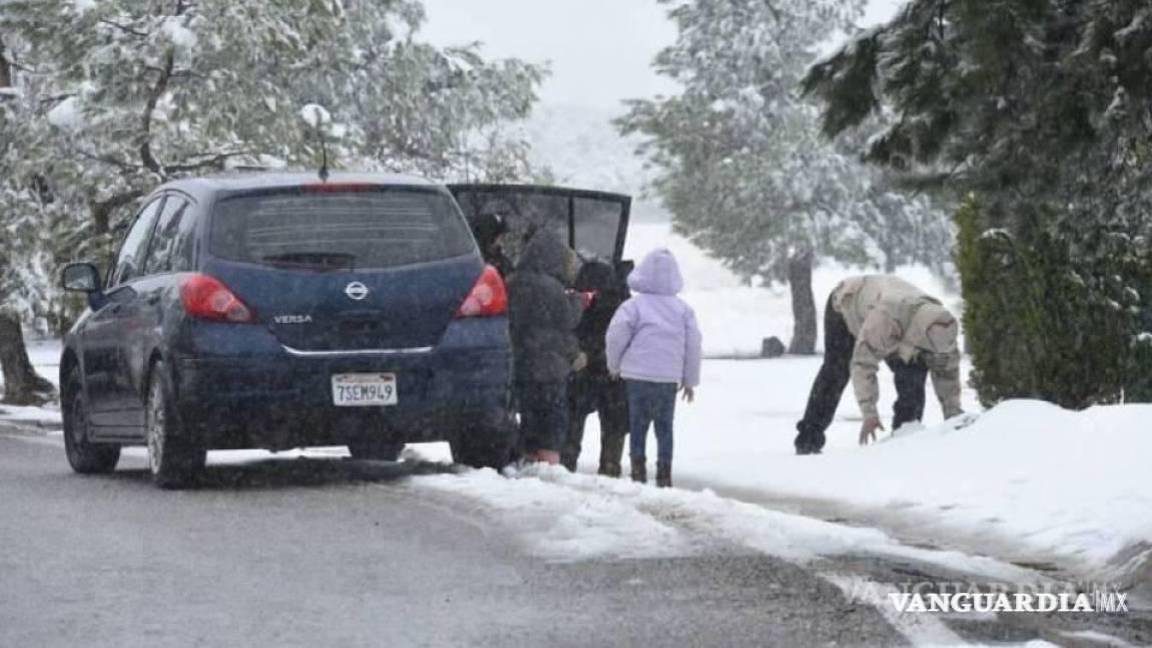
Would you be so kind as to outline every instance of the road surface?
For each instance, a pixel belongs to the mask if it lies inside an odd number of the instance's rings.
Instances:
[[[0,431],[0,646],[454,646],[467,645],[634,646],[723,646],[904,645],[910,640],[906,629],[896,628],[876,606],[848,600],[841,590],[811,569],[719,543],[703,555],[676,559],[548,562],[527,555],[512,533],[475,504],[409,487],[412,474],[448,470],[442,466],[303,459],[211,466],[203,484],[193,491],[165,492],[151,486],[140,455],[125,457],[115,475],[94,477],[75,476],[66,465],[59,437],[7,435]],[[955,624],[951,631],[970,640],[1018,641],[1053,635],[1043,622]],[[858,558],[835,567],[874,575],[898,568]],[[1107,633],[1138,638],[1139,627],[1129,624]]]

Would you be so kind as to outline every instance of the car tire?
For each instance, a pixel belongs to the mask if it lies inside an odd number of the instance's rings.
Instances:
[[[150,473],[154,484],[164,489],[176,489],[188,487],[202,471],[206,460],[206,450],[182,434],[174,405],[173,391],[170,378],[165,365],[162,361],[157,361],[150,370],[145,409],[146,437]]]
[[[348,449],[353,459],[362,460],[373,460],[394,462],[398,460],[405,445],[404,443],[398,443],[380,439],[359,439],[351,441],[348,445]]]
[[[81,474],[100,474],[113,472],[117,465],[121,450],[119,445],[93,443],[89,441],[89,433],[90,429],[87,404],[83,388],[78,379],[74,376],[67,382],[68,386],[64,391],[65,407],[63,418],[64,436],[66,455],[70,465],[75,472]]]
[[[464,430],[449,442],[454,463],[475,468],[492,468],[498,471],[511,463],[511,453],[515,426],[507,416],[495,417],[495,422],[483,426],[473,427]]]

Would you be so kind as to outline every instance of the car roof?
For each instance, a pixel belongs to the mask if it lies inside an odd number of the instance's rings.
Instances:
[[[293,187],[323,183],[316,172],[250,171],[238,171],[227,173],[174,180],[158,187],[153,193],[174,189],[196,195],[205,195],[223,192],[240,192],[244,191]],[[368,184],[386,186],[416,186],[441,189],[443,185],[416,176],[369,172],[333,172],[326,182],[336,184],[341,183]]]

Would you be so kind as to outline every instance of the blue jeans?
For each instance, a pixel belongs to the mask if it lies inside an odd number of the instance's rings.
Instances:
[[[649,427],[654,423],[657,442],[658,462],[671,463],[673,455],[673,425],[678,384],[672,383],[661,383],[633,380],[626,380],[627,389],[630,425],[630,456],[636,458],[646,456],[646,438]]]

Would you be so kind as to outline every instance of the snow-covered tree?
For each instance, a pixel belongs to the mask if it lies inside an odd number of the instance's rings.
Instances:
[[[988,401],[1015,396],[1042,396],[1073,407],[1114,400],[1148,387],[1152,353],[1152,259],[1148,243],[1152,238],[1152,63],[1152,6],[1145,0],[1070,2],[1055,0],[912,0],[893,21],[857,38],[811,70],[805,86],[825,102],[824,130],[832,136],[867,120],[883,105],[895,115],[889,128],[865,147],[866,157],[916,182],[943,186],[972,195],[961,214],[966,233],[961,276],[970,308],[965,320],[976,366],[975,381]],[[984,300],[990,307],[971,308],[973,300]]]
[[[887,187],[883,178],[821,138],[817,108],[800,96],[799,83],[820,46],[853,24],[862,11],[862,0],[664,0],[679,30],[677,41],[658,55],[654,67],[684,89],[675,96],[629,102],[631,111],[617,122],[625,133],[647,137],[641,151],[656,168],[655,192],[674,216],[675,229],[746,277],[788,281],[792,292],[795,326],[790,352],[813,353],[817,334],[815,302],[811,286],[813,264],[820,259],[890,267],[925,257],[946,257],[949,234],[945,215],[925,198],[908,198]],[[913,249],[920,242],[930,248]]]
[[[59,316],[64,297],[52,286],[61,261],[109,258],[116,233],[143,194],[164,180],[242,166],[319,167],[322,130],[335,167],[413,171],[438,178],[517,180],[529,176],[525,144],[506,123],[528,116],[545,69],[516,60],[485,60],[476,44],[440,50],[415,38],[425,15],[419,0],[84,0],[3,0],[0,4],[0,31],[11,63],[15,42],[20,80],[18,89],[3,91],[8,103],[0,161],[0,224],[21,237],[6,238],[7,270],[0,300],[28,320],[44,316],[53,327],[69,318]],[[332,119],[320,129],[308,127],[300,112],[307,103],[327,107]]]
[[[4,379],[3,402],[18,404],[38,403],[49,396],[53,389],[51,384],[35,372],[26,353],[21,325],[22,319],[32,311],[31,305],[41,303],[51,288],[44,277],[44,231],[35,207],[39,197],[35,183],[12,173],[0,173],[0,366]],[[13,41],[0,33],[0,170],[11,169],[13,160],[18,159],[24,146],[32,139],[29,124],[32,106],[17,79]]]

